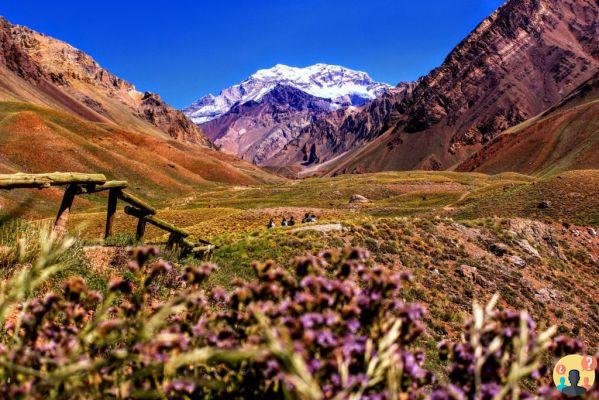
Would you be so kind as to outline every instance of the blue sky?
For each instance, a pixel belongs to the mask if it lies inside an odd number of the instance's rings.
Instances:
[[[5,0],[0,7],[0,13],[14,23],[21,24],[68,42],[90,54],[103,66],[123,78],[135,84],[138,89],[156,92],[175,107],[183,107],[204,94],[215,93],[244,79],[256,70],[280,63],[295,66],[305,66],[320,62],[340,65],[368,72],[374,79],[393,84],[403,80],[414,80],[440,64],[451,49],[458,43],[483,19],[502,4],[503,0],[285,0],[154,1],[105,0],[101,2],[66,0]]]

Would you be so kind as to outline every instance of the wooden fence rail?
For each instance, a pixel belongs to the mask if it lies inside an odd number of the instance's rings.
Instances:
[[[29,188],[42,188],[59,185],[82,184],[104,184],[107,180],[103,174],[64,173],[58,172],[44,174],[26,174],[22,173],[8,174],[0,174],[0,189]]]
[[[136,240],[142,244],[147,222],[169,233],[169,238],[165,248],[170,250],[177,247],[182,255],[194,254],[195,256],[209,254],[215,247],[204,239],[195,244],[187,239],[190,233],[154,216],[157,210],[146,202],[124,189],[128,187],[127,181],[108,181],[103,174],[92,174],[60,172],[42,174],[26,174],[22,173],[10,174],[0,174],[0,189],[33,188],[41,189],[53,186],[67,186],[54,223],[54,235],[63,235],[66,231],[66,224],[75,196],[108,191],[108,199],[105,232],[104,238],[112,237],[114,220],[116,214],[118,199],[130,204],[123,209],[125,213],[138,219],[136,231]]]

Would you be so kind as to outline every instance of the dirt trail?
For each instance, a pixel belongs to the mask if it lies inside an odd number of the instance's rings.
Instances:
[[[306,226],[295,228],[290,231],[291,233],[296,232],[310,230],[321,231],[319,232],[341,231],[343,230],[342,224],[338,223],[334,223],[330,224],[325,224]]]

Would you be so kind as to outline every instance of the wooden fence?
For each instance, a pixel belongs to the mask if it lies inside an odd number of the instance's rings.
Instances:
[[[107,213],[104,238],[112,237],[114,220],[116,214],[118,199],[128,204],[124,209],[125,214],[137,218],[136,241],[142,244],[146,226],[148,223],[170,234],[165,248],[169,250],[178,249],[182,256],[188,255],[201,256],[212,252],[214,246],[207,241],[200,240],[196,243],[188,240],[190,233],[156,217],[156,209],[131,193],[125,190],[128,186],[126,181],[110,181],[102,174],[92,174],[55,172],[44,174],[28,174],[20,173],[4,175],[0,174],[0,189],[33,188],[41,189],[56,186],[65,186],[65,191],[54,224],[54,234],[63,235],[66,231],[66,224],[75,196],[108,191]]]

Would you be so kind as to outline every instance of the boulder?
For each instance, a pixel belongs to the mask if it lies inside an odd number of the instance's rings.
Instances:
[[[541,258],[539,253],[526,239],[522,239],[518,241],[517,240],[517,244],[525,251],[530,255],[536,258]]]
[[[587,230],[588,234],[592,236],[592,237],[596,237],[597,235],[597,233],[595,229],[591,227],[588,227]]]
[[[368,203],[369,201],[370,200],[361,195],[357,194],[353,194],[350,199],[349,202],[352,203]]]
[[[545,303],[554,300],[558,297],[558,293],[554,290],[546,287],[540,289],[536,291],[535,296],[538,300]]]
[[[471,282],[475,282],[477,279],[477,268],[464,264],[462,264],[457,267],[456,266],[456,271],[458,274],[471,281]]]
[[[521,257],[513,255],[508,257],[509,262],[513,265],[517,267],[522,268],[526,266],[526,263]]]
[[[489,246],[489,251],[495,255],[499,257],[503,256],[504,255],[508,252],[508,248],[505,244],[501,243],[497,242],[499,243],[494,243]]]

